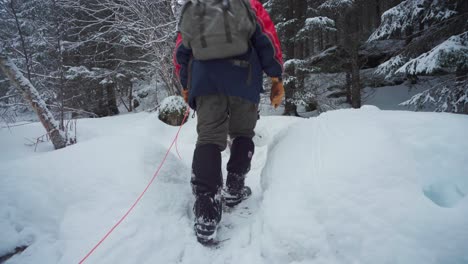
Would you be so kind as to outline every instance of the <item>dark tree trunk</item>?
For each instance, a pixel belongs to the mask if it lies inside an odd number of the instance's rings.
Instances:
[[[109,116],[120,114],[117,106],[116,94],[115,90],[115,86],[113,83],[111,84],[106,85],[107,105],[106,104],[107,110],[107,112]]]
[[[321,52],[324,48],[323,41],[323,30],[320,29],[319,32],[319,49]]]
[[[381,17],[382,13],[381,9],[380,0],[376,0],[376,14],[375,18],[374,29],[378,27],[380,25],[381,21]]]
[[[299,116],[299,114],[297,112],[297,106],[293,103],[287,100],[286,99],[285,106],[285,107],[283,115],[292,116]],[[286,98],[292,98],[294,93],[296,89],[295,84],[291,82],[288,86],[290,86],[287,88],[285,87]]]
[[[355,52],[351,52],[351,59],[350,63],[351,69],[351,104],[353,108],[360,108],[361,106],[361,91],[360,74],[360,70],[357,51],[356,49]]]
[[[285,54],[287,58],[293,58],[294,54],[294,43],[295,42],[291,41],[294,37],[295,32],[293,27],[289,26],[286,31],[286,36],[285,36],[288,42],[293,42],[291,43],[287,43],[290,45],[285,45]],[[288,8],[286,20],[290,20],[294,18],[294,8],[293,10],[294,4],[294,0],[288,0],[288,5],[287,10]]]
[[[103,85],[98,85],[96,88],[96,101],[97,99],[96,105],[96,109],[92,112],[95,112],[99,117],[103,117],[106,116],[104,109],[104,87],[101,86]]]
[[[315,40],[313,32],[311,37],[310,44],[309,50],[310,52],[309,56],[310,55],[314,55],[315,53],[315,42],[314,44]]]
[[[133,101],[133,85],[131,84],[129,89],[128,98],[129,106],[129,110],[127,111],[132,112],[134,108]]]
[[[299,116],[297,112],[297,106],[289,100],[287,99],[291,99],[293,98],[297,88],[297,79],[293,81],[289,81],[285,83],[285,97],[286,99],[285,103],[285,107],[283,115],[295,116]],[[295,71],[295,66],[291,65],[289,67],[285,69],[285,71],[286,75],[291,76],[295,76],[296,70]]]
[[[286,30],[285,34],[286,40],[286,44],[285,42],[284,48],[285,58],[289,59],[293,58],[295,54],[295,47],[293,39],[295,34],[293,27],[289,26]],[[295,86],[285,85],[285,110],[284,114],[289,116],[289,113],[295,111],[296,107],[291,101],[293,97],[295,91]],[[294,18],[294,14],[295,0],[287,0],[288,6],[287,4],[286,19],[290,20]]]
[[[346,97],[347,103],[351,104],[352,102],[351,85],[352,87],[351,74],[352,73],[348,72],[346,74]]]

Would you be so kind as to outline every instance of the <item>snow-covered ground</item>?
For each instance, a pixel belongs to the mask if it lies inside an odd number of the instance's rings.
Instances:
[[[442,87],[445,85],[453,85],[455,78],[453,75],[446,75],[444,76],[430,77],[420,76],[416,84],[411,84],[408,80],[399,85],[378,87],[377,88],[365,87],[363,90],[362,98],[364,104],[373,105],[377,106],[383,110],[413,110],[412,107],[405,106],[400,104],[410,99],[415,95],[423,92],[429,89]],[[433,111],[434,109],[426,108],[421,111]]]
[[[172,152],[156,181],[132,213],[85,263],[373,263],[445,263],[468,263],[468,198],[464,197],[468,192],[468,116],[448,114],[383,111],[366,105],[363,109],[331,111],[309,120],[289,117],[264,117],[259,121],[256,153],[247,182],[253,189],[253,196],[234,210],[223,215],[219,236],[224,242],[216,249],[204,247],[197,243],[192,230],[191,204],[193,200],[189,183],[192,154],[196,138],[195,119],[191,119],[183,129],[178,142],[181,160]],[[161,123],[156,114],[140,113],[108,118],[78,120],[78,144],[56,151],[48,144],[40,145],[37,152],[24,144],[27,138],[43,135],[43,130],[38,123],[0,130],[0,256],[12,251],[16,246],[29,245],[25,251],[9,259],[6,263],[77,263],[122,215],[134,201],[152,176],[177,130]],[[229,155],[228,150],[224,155],[224,163]]]
[[[363,89],[363,100],[365,104],[376,105],[381,109],[386,110],[409,110],[408,106],[399,105],[404,102],[413,96],[426,90],[430,88],[430,86],[424,85],[416,85],[411,88],[405,83],[400,85],[379,87],[377,88],[373,88],[367,87]]]

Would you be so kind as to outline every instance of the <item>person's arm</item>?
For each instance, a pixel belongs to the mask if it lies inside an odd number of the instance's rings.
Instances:
[[[283,71],[283,63],[281,47],[279,39],[273,23],[269,15],[261,3],[257,0],[250,0],[252,9],[254,10],[257,20],[256,30],[251,39],[253,45],[259,56],[262,67],[265,73],[269,76],[281,79]]]
[[[182,43],[182,38],[180,33],[178,33],[175,50],[174,52],[173,61],[175,66],[175,70],[183,88],[184,89],[188,89],[187,84],[188,86],[188,68],[189,62],[192,56],[192,50],[185,47]]]

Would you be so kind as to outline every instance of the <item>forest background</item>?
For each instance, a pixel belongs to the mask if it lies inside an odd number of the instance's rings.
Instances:
[[[381,87],[404,85],[410,87],[424,81],[425,89],[401,102],[414,109],[468,114],[468,2],[464,0],[272,0],[263,2],[275,23],[281,39],[285,62],[285,79],[286,97],[283,115],[301,115],[298,111],[319,113],[334,109],[351,107],[359,108],[367,96]],[[157,109],[162,99],[171,95],[179,95],[181,87],[174,73],[172,57],[177,28],[178,14],[183,1],[169,0],[0,0],[0,54],[13,62],[37,90],[47,107],[63,127],[67,120],[82,117],[102,117],[127,112]],[[11,123],[23,120],[37,120],[23,94],[0,71],[0,115],[2,122]],[[266,97],[261,102],[268,104]]]

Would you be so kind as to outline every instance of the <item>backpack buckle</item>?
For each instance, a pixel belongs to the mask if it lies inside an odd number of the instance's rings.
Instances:
[[[230,60],[233,65],[236,66],[245,68],[250,66],[250,62],[245,60]]]
[[[222,7],[224,11],[226,11],[230,9],[230,4],[229,0],[222,0]]]

